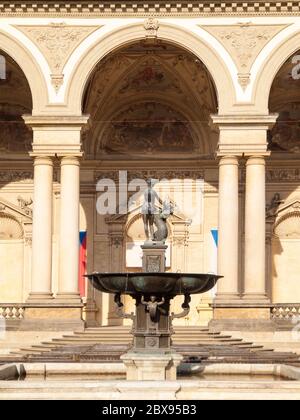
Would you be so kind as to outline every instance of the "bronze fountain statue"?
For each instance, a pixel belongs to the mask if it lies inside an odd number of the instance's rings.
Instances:
[[[146,237],[146,242],[152,241],[165,243],[168,236],[168,232],[166,220],[174,212],[174,208],[170,201],[165,201],[163,202],[154,189],[154,187],[156,180],[152,179],[148,179],[147,184],[148,186],[144,192],[144,202],[142,208],[142,215],[144,224],[144,228]],[[162,208],[158,208],[155,203],[157,202],[161,204]],[[154,231],[154,225],[155,225],[158,230]]]
[[[87,276],[94,287],[102,292],[115,294],[116,312],[119,317],[132,319],[133,323],[132,333],[133,337],[133,344],[131,349],[121,357],[127,367],[127,379],[139,380],[144,379],[176,379],[176,368],[183,357],[173,350],[171,346],[171,336],[173,332],[172,319],[186,316],[189,312],[190,294],[204,293],[214,287],[221,276],[210,274],[160,272],[157,268],[165,265],[148,265],[144,263],[147,259],[143,258],[143,268],[143,272],[121,273],[94,273]],[[167,246],[165,242],[168,236],[167,217],[173,213],[174,207],[168,202],[163,202],[153,188],[154,184],[153,180],[148,180],[144,196],[145,201],[142,207],[142,215],[144,224],[146,240],[142,247],[144,255],[155,258],[165,259],[165,253]],[[126,314],[120,297],[124,294],[130,295],[135,301],[136,309],[135,313]],[[179,314],[170,313],[170,301],[177,295],[184,295],[184,301],[182,305],[182,310]],[[150,360],[153,367],[149,370]],[[157,201],[161,208],[155,206]],[[158,230],[154,232],[154,224]]]

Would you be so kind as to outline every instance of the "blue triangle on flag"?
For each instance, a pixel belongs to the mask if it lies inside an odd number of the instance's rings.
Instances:
[[[216,229],[212,229],[211,232],[212,235],[215,243],[217,247],[218,245],[218,230]]]

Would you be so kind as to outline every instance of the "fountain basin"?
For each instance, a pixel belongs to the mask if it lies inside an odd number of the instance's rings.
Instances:
[[[87,276],[98,291],[109,293],[117,293],[133,295],[140,294],[167,295],[171,296],[180,295],[203,293],[207,292],[215,286],[217,282],[222,276],[211,274],[181,273],[150,273],[94,273]]]
[[[171,336],[173,332],[172,319],[187,316],[190,310],[191,294],[204,293],[213,288],[221,276],[210,274],[182,273],[154,272],[142,272],[140,273],[94,273],[87,275],[93,286],[99,291],[114,294],[114,300],[116,304],[116,314],[122,318],[130,318],[133,322],[133,344],[131,349],[120,358],[126,366],[127,380],[176,380],[177,369],[183,357],[171,348]],[[131,295],[135,300],[135,313],[124,313],[124,305],[121,301],[121,294]],[[182,305],[182,311],[178,313],[170,313],[170,300],[177,295],[184,295],[184,301]]]

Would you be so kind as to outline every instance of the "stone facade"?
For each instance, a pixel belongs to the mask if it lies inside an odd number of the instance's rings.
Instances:
[[[102,194],[96,185],[106,177],[117,182],[117,196],[124,187],[124,180],[119,181],[120,171],[126,171],[127,182],[150,177],[161,179],[160,190],[178,205],[178,192],[184,188],[190,192],[189,201],[199,188],[198,214],[191,214],[188,206],[179,206],[168,221],[169,239],[168,270],[195,272],[217,271],[224,276],[216,290],[203,296],[193,296],[189,317],[180,321],[186,325],[206,325],[210,320],[212,328],[237,329],[251,326],[258,329],[276,329],[275,315],[278,306],[290,308],[300,303],[298,283],[298,257],[300,249],[300,88],[300,13],[299,2],[178,2],[109,2],[48,2],[42,5],[30,1],[14,2],[0,1],[0,262],[0,319],[17,320],[20,329],[82,327],[82,308],[86,325],[115,325],[121,322],[115,315],[111,298],[94,290],[87,283],[84,299],[79,293],[79,231],[87,232],[87,272],[141,270],[139,247],[143,240],[143,227],[140,212],[141,198],[135,199],[127,214],[98,214],[96,205]],[[218,229],[218,261],[212,233]],[[126,312],[132,309],[132,299],[125,297]],[[182,298],[177,298],[173,305],[180,308]]]

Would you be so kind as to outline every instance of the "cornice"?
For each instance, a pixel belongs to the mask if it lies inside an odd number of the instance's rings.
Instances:
[[[300,15],[300,1],[289,1],[279,2],[272,0],[267,2],[250,0],[246,1],[195,1],[191,0],[187,1],[147,1],[143,2],[137,1],[103,1],[101,2],[92,0],[75,2],[67,1],[50,1],[46,2],[42,1],[0,1],[0,17],[16,16],[18,17],[23,16],[46,17],[44,16],[59,17],[132,17],[161,16],[159,17],[182,16],[188,17],[217,16],[271,16],[278,15],[283,16]]]

